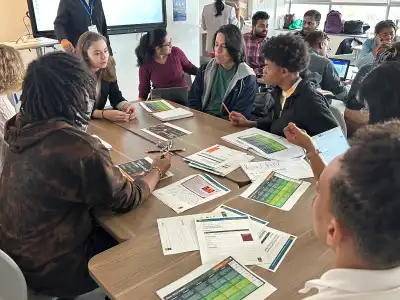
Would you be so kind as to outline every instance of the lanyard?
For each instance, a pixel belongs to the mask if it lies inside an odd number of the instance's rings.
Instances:
[[[87,5],[82,1],[84,0],[80,0],[81,2],[81,3],[88,14],[90,18],[91,24],[92,25],[93,25],[92,22],[92,16],[93,12],[94,0],[91,0],[89,1],[90,5],[90,10],[89,12]]]

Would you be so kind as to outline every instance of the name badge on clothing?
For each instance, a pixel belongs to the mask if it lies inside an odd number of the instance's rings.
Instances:
[[[99,33],[96,25],[92,25],[88,27],[88,31],[92,32]]]

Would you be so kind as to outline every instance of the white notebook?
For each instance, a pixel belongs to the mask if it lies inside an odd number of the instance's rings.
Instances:
[[[182,108],[176,108],[174,109],[151,114],[154,116],[154,117],[162,121],[164,121],[166,122],[181,119],[191,117],[193,117],[193,113],[189,111]]]

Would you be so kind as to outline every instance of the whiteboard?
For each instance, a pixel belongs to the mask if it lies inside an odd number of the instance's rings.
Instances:
[[[145,0],[145,4],[143,0],[102,0],[103,7],[105,14],[108,26],[139,25],[157,23],[163,23],[163,0]],[[35,16],[37,30],[38,32],[47,31],[54,31],[54,21],[56,17],[60,0],[29,0],[32,1],[32,5]]]

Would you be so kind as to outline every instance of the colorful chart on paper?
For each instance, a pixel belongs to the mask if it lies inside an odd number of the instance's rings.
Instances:
[[[245,298],[265,284],[265,283],[247,270],[235,260],[231,256],[208,271],[180,288],[172,293],[164,297],[165,300],[240,300]]]
[[[286,177],[282,175],[272,172],[268,177],[248,198],[252,199],[252,200],[280,208],[284,206],[284,205],[295,192],[301,184]]]
[[[167,104],[162,101],[150,101],[144,104],[153,112],[158,112],[171,110],[171,109]]]
[[[237,138],[239,139],[251,145],[252,145],[267,154],[271,154],[277,152],[282,151],[287,149],[287,147],[272,139],[260,134],[255,134],[253,135],[241,137]]]

